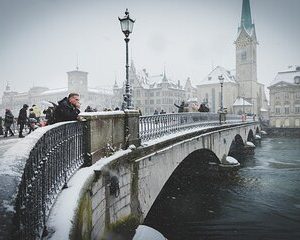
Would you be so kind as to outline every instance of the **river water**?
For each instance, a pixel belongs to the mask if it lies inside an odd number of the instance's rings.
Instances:
[[[263,239],[289,239],[300,239],[300,139],[292,138],[264,138],[255,151],[255,155],[244,159],[243,164],[235,176],[218,180],[213,177],[197,175],[193,176],[186,181],[186,177],[178,178],[162,191],[155,205],[145,220],[145,224],[158,230],[170,240],[227,239],[248,240]]]

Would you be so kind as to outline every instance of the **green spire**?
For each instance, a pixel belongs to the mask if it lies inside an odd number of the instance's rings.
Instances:
[[[241,27],[244,26],[246,30],[247,30],[251,29],[252,25],[252,21],[251,14],[250,4],[249,0],[243,0],[242,8],[241,23]]]

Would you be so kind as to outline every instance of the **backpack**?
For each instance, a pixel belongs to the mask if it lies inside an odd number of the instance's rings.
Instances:
[[[58,105],[50,101],[49,102],[54,106],[52,107],[48,107],[48,108],[44,113],[46,114],[47,120],[47,125],[50,125],[56,123],[55,115],[54,112],[55,112]]]

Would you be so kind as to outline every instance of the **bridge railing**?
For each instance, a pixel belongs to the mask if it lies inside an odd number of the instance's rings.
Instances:
[[[141,141],[146,141],[160,137],[167,134],[173,133],[187,129],[198,127],[216,126],[220,125],[219,113],[205,113],[197,112],[193,113],[190,112],[186,113],[179,113],[165,114],[146,116],[140,116],[140,123],[139,127],[141,132],[139,132]],[[226,116],[226,123],[236,123],[241,122],[241,116],[228,114]]]
[[[16,201],[16,222],[18,226],[17,239],[40,239],[46,232],[46,221],[51,207],[62,188],[66,186],[68,180],[71,176],[85,161],[86,149],[84,134],[86,126],[85,122],[71,122],[52,128],[45,132],[32,149],[26,162]]]

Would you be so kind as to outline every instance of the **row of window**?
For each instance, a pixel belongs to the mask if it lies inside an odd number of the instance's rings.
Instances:
[[[172,96],[179,97],[184,97],[185,95],[185,93],[184,92],[170,91],[157,92],[147,91],[143,91],[141,92],[140,90],[135,90],[133,93],[134,96],[136,97],[140,97],[142,96],[142,92],[145,92],[144,93],[145,97],[154,97],[154,96],[158,97],[162,95],[163,96],[167,96],[174,97]]]
[[[273,127],[274,125],[279,128],[280,127],[300,127],[300,119],[294,119],[296,120],[290,119],[276,119],[272,121],[272,122]]]
[[[281,94],[284,99],[289,99],[293,98],[293,95],[295,95],[295,98],[300,98],[300,92],[297,92],[294,94],[290,92],[287,92],[283,93],[283,95],[280,93],[275,94],[275,99],[281,99]]]
[[[151,99],[149,100],[147,99],[143,101],[139,100],[135,100],[135,104],[138,106],[145,105],[143,104],[147,105],[162,104],[169,104],[173,105],[176,102],[178,102],[177,99],[169,98],[163,98],[161,99],[157,99],[155,100]]]
[[[276,106],[275,107],[275,113],[278,114],[285,113],[283,114],[288,114],[292,111],[290,111],[290,107],[289,106],[285,106],[283,109],[279,106],[280,107]],[[300,106],[295,106],[294,111],[295,109],[294,113],[300,113]]]

